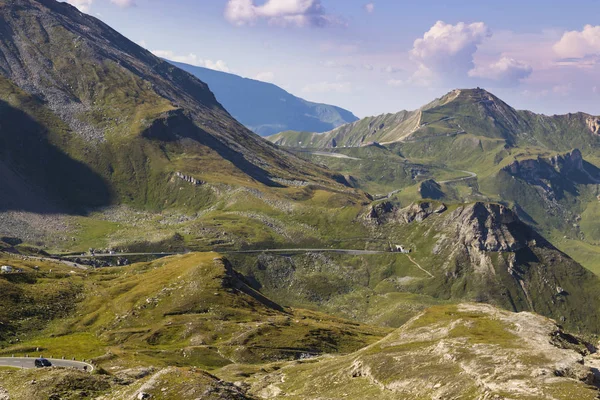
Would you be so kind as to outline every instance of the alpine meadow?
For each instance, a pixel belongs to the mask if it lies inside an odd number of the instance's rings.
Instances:
[[[243,0],[162,2],[147,0],[0,0],[0,400],[218,400],[242,399],[355,400],[441,400],[600,399],[600,26],[592,25],[600,6],[595,0],[577,0],[573,3],[505,0],[502,14],[490,3],[433,0],[432,4],[403,4],[390,0]]]

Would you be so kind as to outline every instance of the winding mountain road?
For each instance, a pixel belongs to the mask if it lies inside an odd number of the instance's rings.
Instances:
[[[254,250],[232,251],[222,251],[219,253],[228,254],[244,254],[267,253],[304,253],[308,252],[323,253],[336,253],[354,255],[366,255],[383,254],[390,253],[390,251],[372,251],[364,250],[342,249],[268,249],[264,250]]]
[[[36,358],[12,357],[2,357],[0,360],[0,367],[9,367],[31,369],[36,368],[34,363]],[[76,361],[57,359],[48,359],[54,367],[71,368],[81,370],[86,370],[91,373],[95,368],[90,364]]]
[[[440,181],[437,183],[441,184],[445,184],[463,181],[470,179],[475,178],[478,176],[476,173],[468,171],[463,170],[459,171],[468,174],[468,176],[459,178],[450,179],[450,180]]]
[[[336,253],[354,255],[364,255],[383,254],[390,253],[390,251],[374,251],[350,249],[331,249],[333,248],[313,249],[304,248],[302,249],[271,249],[249,250],[238,250],[226,251],[214,250],[215,252],[225,254],[248,254],[271,253],[305,253],[309,252],[322,253]],[[186,253],[181,252],[177,253],[125,253],[103,254],[68,256],[61,257],[67,259],[84,258],[99,258],[116,257],[139,256],[162,256],[181,255]]]
[[[302,151],[309,154],[328,157],[344,159],[355,160],[361,160],[363,159],[359,158],[348,156],[344,154],[332,152],[316,151]]]

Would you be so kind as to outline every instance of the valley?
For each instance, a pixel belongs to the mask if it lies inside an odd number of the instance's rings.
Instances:
[[[69,3],[52,0],[0,0],[0,345],[0,400],[275,399],[595,399],[600,391],[597,348],[600,336],[600,142],[597,117],[582,113],[549,116],[515,109],[485,89],[455,89],[418,109],[360,119],[342,108],[304,100],[268,83],[162,59]],[[54,368],[30,368],[37,357],[54,361]],[[264,8],[252,6],[257,19]]]

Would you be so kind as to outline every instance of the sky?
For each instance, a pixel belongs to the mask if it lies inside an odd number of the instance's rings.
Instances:
[[[560,114],[581,111],[599,115],[600,109],[600,0],[506,0],[499,2],[480,0],[301,0],[66,0],[81,10],[102,20],[132,40],[160,57],[223,71],[276,84],[293,94],[308,100],[336,105],[348,109],[360,117],[415,109],[456,88],[483,87],[514,107],[547,114]]]

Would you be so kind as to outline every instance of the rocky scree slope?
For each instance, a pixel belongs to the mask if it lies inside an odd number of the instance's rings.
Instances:
[[[243,390],[208,373],[201,370],[172,367],[162,369],[156,368],[139,367],[122,369],[111,374],[92,374],[74,370],[60,369],[0,371],[0,375],[4,389],[0,388],[0,399],[5,400],[46,400],[50,399],[73,400],[87,399],[104,400],[136,400],[144,398],[178,400],[197,398],[205,400],[251,400],[257,398],[247,395]]]
[[[598,191],[597,187],[600,182],[600,169],[583,158],[582,152],[577,148],[569,152],[553,155],[536,155],[524,156],[503,167],[497,174],[482,182],[481,187],[488,191],[497,191],[505,201],[518,205],[521,213],[531,221],[546,229],[558,229],[565,234],[569,234],[580,238],[579,224],[582,220],[582,216],[587,208],[592,209],[598,202]],[[591,234],[589,238],[596,239],[595,235]]]
[[[423,399],[596,399],[597,393],[593,371],[584,365],[583,355],[588,353],[585,343],[567,334],[553,321],[531,313],[512,313],[482,304],[460,304],[460,305],[433,307],[419,315],[379,342],[346,356],[325,358],[286,366],[274,372],[253,378],[251,392],[265,398],[316,399],[331,398],[363,399],[367,396],[379,399],[396,399],[400,398]]]
[[[434,277],[423,284],[419,291],[434,296],[444,298],[460,298],[487,302],[514,311],[533,311],[560,321],[571,329],[592,332],[600,332],[600,319],[596,316],[600,302],[600,280],[565,254],[559,251],[540,235],[520,220],[514,212],[499,204],[477,203],[447,207],[438,203],[420,202],[401,210],[386,202],[374,206],[364,219],[371,227],[373,237],[388,237],[414,250],[414,258],[422,265],[427,267]]]

